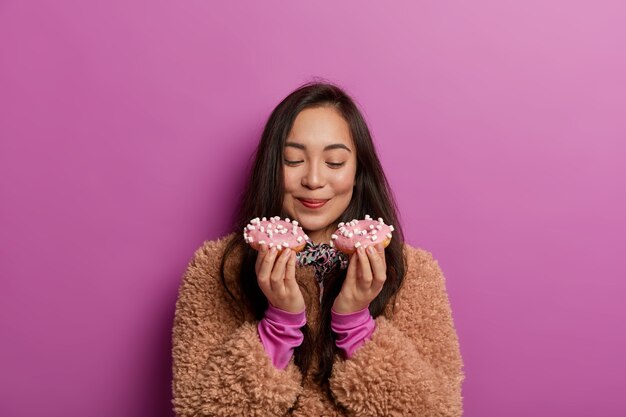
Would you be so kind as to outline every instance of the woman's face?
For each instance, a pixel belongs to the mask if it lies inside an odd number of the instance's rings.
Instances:
[[[356,159],[356,150],[352,141],[348,124],[336,109],[329,107],[308,108],[299,113],[288,136],[283,152],[284,192],[283,209],[291,219],[296,219],[315,243],[327,243],[330,239],[330,234],[335,230],[338,219],[348,206],[352,196],[357,166]]]

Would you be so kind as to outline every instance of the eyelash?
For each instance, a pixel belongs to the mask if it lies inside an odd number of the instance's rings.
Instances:
[[[330,168],[335,169],[337,169],[341,167],[345,164],[345,162],[337,163],[327,162],[327,164]],[[287,166],[295,166],[301,163],[305,161],[293,161],[287,160],[285,159],[284,161]]]
[[[328,165],[332,168],[336,169],[342,167],[345,163],[346,162],[338,163],[333,163],[327,162],[327,166]]]

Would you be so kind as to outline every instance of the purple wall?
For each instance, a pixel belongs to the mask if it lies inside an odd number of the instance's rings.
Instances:
[[[0,415],[16,417],[39,415],[92,416],[170,416],[170,332],[179,280],[193,251],[204,241],[224,234],[243,180],[243,171],[270,109],[293,88],[317,75],[337,81],[356,97],[365,112],[399,202],[409,242],[433,252],[444,271],[466,365],[465,416],[625,416],[626,331],[625,286],[626,219],[626,5],[623,1],[503,0],[409,2],[366,5],[361,2],[248,2],[244,5],[194,1],[26,2],[3,0],[0,9]]]

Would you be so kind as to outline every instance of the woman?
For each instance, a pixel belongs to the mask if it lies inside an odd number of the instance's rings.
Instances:
[[[199,247],[189,265],[180,288],[173,331],[173,405],[178,416],[261,416],[382,415],[461,416],[462,361],[441,270],[429,252],[405,245],[395,206],[366,123],[351,98],[335,85],[311,82],[294,91],[274,109],[265,127],[233,234]],[[311,239],[299,255],[288,249],[278,255],[275,248],[250,249],[240,232],[253,217],[277,215],[297,220]],[[365,218],[366,213],[396,226],[392,241],[387,248],[360,249],[349,258],[326,245],[339,222]]]

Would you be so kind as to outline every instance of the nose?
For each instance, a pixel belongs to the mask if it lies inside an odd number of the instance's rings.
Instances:
[[[307,170],[303,176],[301,180],[301,184],[305,187],[311,189],[315,189],[322,188],[325,184],[325,180],[323,176],[322,170],[315,164],[310,164]]]

